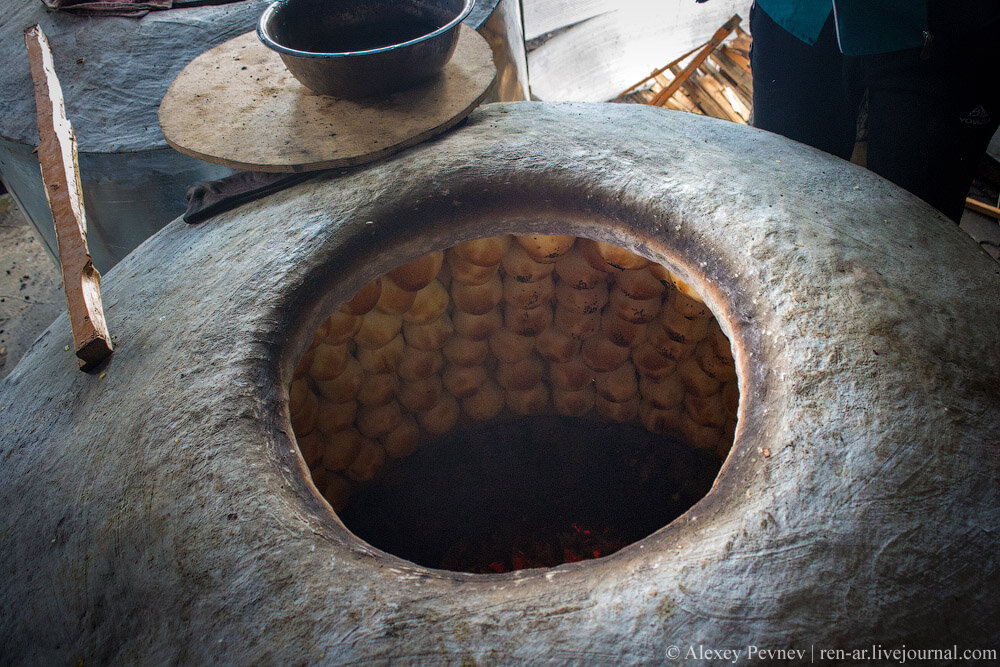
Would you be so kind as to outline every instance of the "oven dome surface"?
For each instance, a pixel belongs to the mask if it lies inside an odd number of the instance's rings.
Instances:
[[[769,134],[708,119],[634,106],[537,104],[487,105],[454,132],[376,165],[329,175],[190,227],[176,219],[106,274],[102,293],[116,354],[92,375],[76,370],[65,316],[53,323],[0,385],[0,484],[1,640],[11,662],[92,661],[334,662],[408,660],[660,662],[670,646],[963,645],[1000,633],[996,536],[1000,530],[997,447],[1000,442],[1000,269],[970,238],[919,200],[863,170]],[[289,423],[287,390],[297,363],[322,319],[372,279],[429,252],[482,236],[485,227],[495,234],[569,234],[609,242],[671,267],[706,299],[732,343],[742,398],[733,449],[708,495],[671,525],[605,559],[500,575],[463,574],[419,567],[367,546],[346,530],[309,480]]]

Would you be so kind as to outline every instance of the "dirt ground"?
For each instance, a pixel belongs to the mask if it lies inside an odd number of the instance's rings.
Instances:
[[[33,342],[66,307],[58,269],[34,230],[27,222],[10,196],[0,194],[0,377],[6,376]]]

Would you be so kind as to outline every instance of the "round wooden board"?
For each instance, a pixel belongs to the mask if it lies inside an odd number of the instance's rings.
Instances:
[[[175,78],[159,107],[159,122],[168,145],[191,157],[234,168],[270,172],[300,172],[362,164],[410,147],[446,130],[461,121],[489,94],[497,75],[488,43],[474,30],[462,24],[456,52],[439,76],[422,86],[373,100],[353,101],[315,94],[290,75],[278,54],[265,47],[254,32],[244,34],[198,56]]]

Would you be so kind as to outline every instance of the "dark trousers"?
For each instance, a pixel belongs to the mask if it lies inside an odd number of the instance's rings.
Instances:
[[[996,65],[995,23],[961,35],[937,34],[931,46],[882,54],[850,57],[840,54],[831,15],[815,45],[809,46],[784,30],[755,4],[751,12],[754,125],[848,159],[856,142],[858,111],[867,93],[867,167],[931,204],[956,222],[960,219],[970,184],[990,139],[1000,125],[1000,69]]]

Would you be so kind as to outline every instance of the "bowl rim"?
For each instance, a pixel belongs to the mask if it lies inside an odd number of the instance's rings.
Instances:
[[[276,12],[292,0],[276,0],[267,7],[262,14],[257,24],[257,34],[260,40],[269,48],[280,53],[303,58],[338,58],[387,52],[428,40],[452,30],[468,16],[474,7],[476,0],[465,0],[462,8],[458,15],[448,23],[432,32],[404,42],[366,50],[337,52],[320,52],[302,51],[285,46],[277,42],[269,33],[268,26]]]

